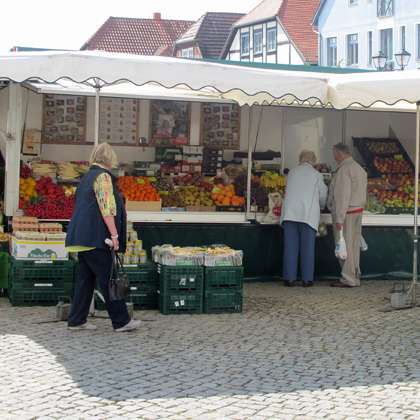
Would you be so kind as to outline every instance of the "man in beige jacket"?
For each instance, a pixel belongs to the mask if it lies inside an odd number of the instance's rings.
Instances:
[[[339,239],[341,230],[343,230],[343,235],[346,242],[347,250],[347,257],[345,260],[339,259],[341,267],[341,276],[340,280],[330,283],[332,287],[353,287],[360,286],[360,242],[362,226],[362,213],[366,201],[367,173],[358,163],[354,161],[350,154],[348,145],[344,143],[339,143],[333,146],[333,150],[334,158],[339,166],[330,184],[328,199],[328,207],[331,212],[335,244]]]

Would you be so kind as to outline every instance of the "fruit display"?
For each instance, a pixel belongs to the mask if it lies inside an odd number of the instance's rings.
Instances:
[[[213,200],[215,205],[230,206],[242,206],[245,202],[244,198],[236,195],[234,185],[232,184],[226,186],[222,184],[217,184],[213,191],[211,195],[211,199]]]
[[[175,193],[172,193],[168,194],[163,194],[161,195],[162,203],[162,207],[184,207],[185,205],[183,201],[179,195]]]
[[[39,195],[45,197],[49,197],[53,199],[58,200],[62,198],[64,194],[64,192],[62,188],[53,182],[51,177],[40,176],[42,177],[36,181],[35,189]]]
[[[187,173],[187,174],[183,176],[179,175],[171,179],[175,186],[187,186],[204,187],[207,191],[211,192],[214,188],[214,184],[209,182],[205,181],[205,179],[198,174],[194,173]]]
[[[33,175],[33,176],[36,180],[42,176],[47,177],[51,174],[55,174],[57,171],[57,165],[50,163],[31,162],[31,167]]]
[[[368,188],[369,196],[374,198],[382,205],[388,208],[396,207],[399,208],[410,208],[414,207],[414,201],[415,197],[414,192],[415,188],[414,184],[415,178],[413,173],[403,175],[400,173],[397,175],[393,174],[383,175],[383,178],[368,179]]]
[[[260,182],[260,186],[268,193],[279,192],[283,198],[284,197],[286,185],[286,179],[287,179],[285,175],[280,175],[277,173],[268,171],[261,175]]]
[[[36,182],[33,178],[29,177],[25,179],[21,177],[19,181],[20,186],[19,193],[19,198],[24,201],[29,201],[30,197],[38,195],[38,193],[35,188],[36,184]]]
[[[24,205],[23,208],[25,216],[34,217],[41,219],[59,219],[66,220],[71,219],[74,208],[74,195],[70,195],[64,196],[63,193],[60,199],[50,196],[45,197],[40,195],[31,197],[30,202]]]
[[[177,189],[175,193],[181,201],[185,206],[212,206],[215,204],[211,198],[211,194],[208,190],[207,192],[204,187],[188,187],[184,186]]]
[[[400,153],[400,149],[396,143],[397,142],[391,141],[374,141],[376,142],[371,141],[367,141],[366,144],[367,151],[370,153],[377,154],[396,154]]]
[[[24,165],[20,167],[20,178],[26,179],[30,177],[32,177],[32,172],[31,168],[27,165]]]
[[[258,206],[268,206],[268,193],[264,188],[260,186],[260,182],[255,182],[255,176],[251,183],[251,204],[255,204]],[[246,197],[247,189],[247,174],[239,174],[235,179],[233,185],[236,192],[237,196],[242,197]]]
[[[63,179],[76,179],[78,178],[89,170],[89,167],[85,165],[78,165],[73,163],[61,161],[57,163],[57,177]]]
[[[131,176],[120,177],[117,182],[117,186],[120,191],[127,200],[131,201],[160,201],[160,196],[155,188],[150,185],[150,180],[146,177],[135,177],[130,175]]]
[[[172,181],[171,180],[161,179],[162,180],[150,181],[150,185],[156,189],[159,192],[165,191],[172,192],[174,191],[174,185]]]
[[[316,163],[314,167],[318,172],[323,173],[330,173],[332,172],[332,168],[325,163]]]
[[[412,173],[413,171],[410,164],[402,157],[398,158],[390,157],[381,157],[377,155],[373,158],[373,164],[377,171],[381,173],[390,174],[401,174],[408,173]]]

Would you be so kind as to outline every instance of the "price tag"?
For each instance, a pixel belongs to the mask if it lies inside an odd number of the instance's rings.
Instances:
[[[394,159],[398,160],[402,160],[403,158],[403,156],[401,155],[396,155],[395,154]]]
[[[156,177],[152,177],[148,178],[150,182],[154,182],[157,181]]]
[[[273,173],[275,174],[271,174],[268,178],[271,180],[276,180],[279,176],[279,174],[277,173]]]
[[[169,191],[158,191],[158,194],[161,195],[169,195]]]
[[[145,184],[145,183],[144,179],[140,178],[137,178],[137,182],[141,184]]]
[[[220,190],[221,189],[215,186],[212,191],[212,193],[216,193],[219,194]]]

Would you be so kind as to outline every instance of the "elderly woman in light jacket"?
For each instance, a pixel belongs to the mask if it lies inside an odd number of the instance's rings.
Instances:
[[[315,239],[319,224],[320,216],[320,210],[324,209],[328,191],[321,174],[313,168],[317,160],[315,153],[304,149],[299,156],[299,165],[290,172],[287,179],[286,192],[282,208],[280,224],[284,231],[283,278],[285,286],[290,287],[294,286],[297,275],[298,258],[300,255],[300,268],[303,287],[309,287],[313,285],[315,245]]]

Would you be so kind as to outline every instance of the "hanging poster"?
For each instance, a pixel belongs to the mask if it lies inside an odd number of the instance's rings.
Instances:
[[[240,108],[238,104],[214,103],[205,103],[202,105],[201,138],[201,144],[206,147],[229,149],[239,149],[240,129]]]
[[[50,143],[71,144],[78,143],[82,144],[86,142],[86,97],[82,96],[63,95],[49,94],[45,94],[44,97],[42,137],[44,143]]]
[[[150,146],[182,146],[190,144],[190,117],[191,107],[189,102],[165,100],[151,100],[150,125]]]
[[[101,97],[100,102],[99,142],[107,142],[114,145],[130,145],[134,146],[138,145],[138,132],[139,100],[135,99],[119,98],[111,98]]]

